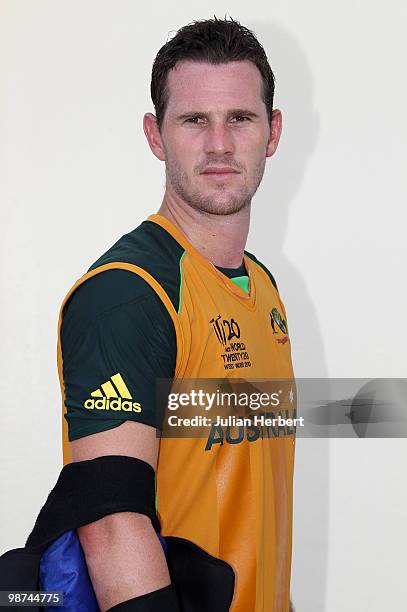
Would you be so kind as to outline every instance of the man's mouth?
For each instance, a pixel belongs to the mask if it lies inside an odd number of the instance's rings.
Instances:
[[[239,174],[240,173],[236,170],[230,167],[208,167],[201,173],[204,175],[210,176],[216,178],[222,178],[230,176],[235,174]]]

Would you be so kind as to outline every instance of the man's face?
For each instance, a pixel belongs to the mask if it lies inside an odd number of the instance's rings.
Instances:
[[[272,154],[270,148],[271,132],[265,105],[262,98],[262,80],[258,68],[250,61],[233,62],[217,65],[188,61],[179,64],[169,72],[167,81],[168,103],[162,124],[160,137],[166,168],[167,191],[172,191],[192,207],[209,213],[226,215],[235,213],[249,204],[263,176],[266,157]]]

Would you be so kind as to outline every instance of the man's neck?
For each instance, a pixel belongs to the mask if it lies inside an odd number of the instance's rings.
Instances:
[[[167,218],[185,235],[188,240],[198,251],[204,257],[215,265],[226,268],[237,268],[242,264],[244,248],[246,244],[250,221],[250,204],[236,213],[229,215],[217,215],[203,212],[192,207],[177,198],[173,197],[166,191],[160,208],[157,213]]]

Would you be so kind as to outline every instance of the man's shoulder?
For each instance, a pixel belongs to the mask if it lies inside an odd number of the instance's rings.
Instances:
[[[278,291],[278,289],[276,281],[273,275],[266,265],[261,261],[252,253],[248,252],[250,251],[245,250],[244,253],[262,269],[268,276],[271,282],[277,291]]]
[[[138,302],[143,303],[154,313],[167,310],[153,287],[137,269],[139,268],[155,279],[170,299],[175,309],[178,309],[180,281],[180,262],[184,249],[167,231],[156,223],[146,220],[132,231],[124,235],[91,265],[88,271],[94,273],[85,277],[66,302],[64,308],[64,318],[78,317],[84,321],[117,308]],[[114,265],[122,263],[131,265],[127,268]],[[102,270],[107,263],[108,267]]]
[[[177,311],[178,308],[180,281],[180,261],[185,249],[177,242],[173,236],[162,227],[153,221],[145,220],[132,231],[124,235],[90,266],[88,273],[107,264],[121,263],[130,264],[142,269],[155,279],[167,294]],[[132,273],[137,276],[135,268]],[[144,280],[144,284],[149,284]]]
[[[80,319],[85,322],[119,308],[123,308],[137,302],[146,304],[147,300],[151,308],[160,301],[154,290],[139,276],[126,270],[118,269],[109,269],[87,279],[76,288],[66,303],[64,309],[64,319],[68,318]]]

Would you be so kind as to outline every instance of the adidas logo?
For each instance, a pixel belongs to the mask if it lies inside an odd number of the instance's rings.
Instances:
[[[84,406],[87,409],[107,410],[133,412],[141,412],[142,409],[140,403],[132,402],[132,397],[120,373],[116,373],[108,381],[102,384],[101,388],[97,389],[91,393],[91,397],[85,401]]]

